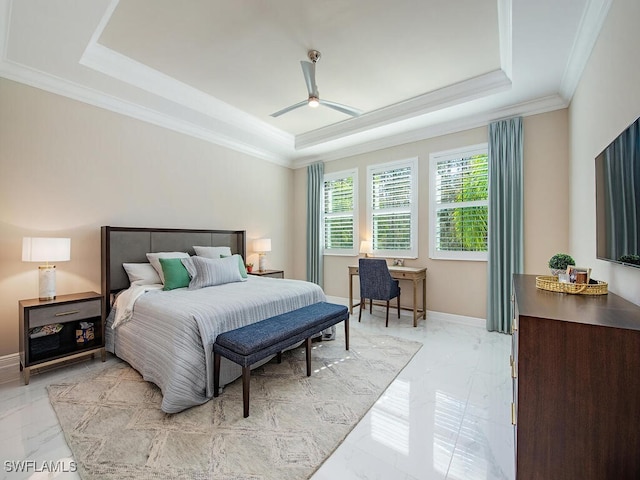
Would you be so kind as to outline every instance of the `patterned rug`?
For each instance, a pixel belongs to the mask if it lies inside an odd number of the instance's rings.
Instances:
[[[227,386],[218,398],[176,414],[167,414],[160,411],[161,393],[156,386],[142,380],[139,374],[125,363],[121,363],[81,382],[49,385],[49,396],[83,479],[200,479],[251,480],[266,479],[295,480],[309,478],[338,446],[420,348],[420,343],[382,335],[372,335],[351,329],[350,351],[344,350],[344,338],[339,334],[336,341],[313,343],[312,376],[306,377],[304,347],[284,353],[281,365],[273,361],[251,372],[250,416],[245,419],[242,414],[242,387],[240,379]]]

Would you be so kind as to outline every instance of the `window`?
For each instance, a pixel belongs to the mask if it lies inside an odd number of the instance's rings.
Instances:
[[[339,172],[324,175],[323,196],[323,220],[324,242],[324,254],[341,255],[357,255],[357,209],[357,169]]]
[[[431,154],[430,159],[430,257],[436,259],[479,260],[487,260],[488,192],[488,166],[487,145],[483,144],[456,150]]]
[[[412,159],[367,167],[368,179],[368,217],[371,234],[371,239],[374,255],[390,257],[417,258],[417,159]]]

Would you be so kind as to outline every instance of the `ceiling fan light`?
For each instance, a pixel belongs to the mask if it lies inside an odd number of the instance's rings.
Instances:
[[[319,106],[319,100],[317,97],[311,96],[310,96],[308,100],[308,106],[312,108],[315,108]]]

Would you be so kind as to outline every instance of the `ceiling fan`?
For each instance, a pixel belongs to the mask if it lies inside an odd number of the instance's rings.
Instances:
[[[302,101],[271,114],[272,117],[276,117],[305,105],[315,108],[319,105],[323,105],[343,113],[353,116],[359,116],[363,112],[355,108],[331,101],[320,99],[317,86],[315,80],[315,70],[316,62],[321,58],[321,53],[316,50],[310,50],[307,55],[312,62],[304,61],[300,61],[302,68],[309,95],[307,100]]]

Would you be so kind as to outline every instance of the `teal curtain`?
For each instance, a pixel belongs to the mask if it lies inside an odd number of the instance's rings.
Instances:
[[[321,229],[322,227],[322,193],[324,177],[324,164],[320,162],[308,166],[307,171],[308,176],[307,201],[307,281],[323,286],[323,237]]]
[[[512,304],[512,274],[523,272],[523,132],[522,119],[518,117],[489,124],[488,160],[489,166],[489,206],[488,229],[488,285],[487,330],[511,334]]]

